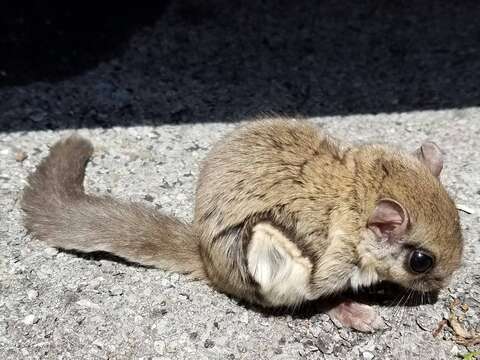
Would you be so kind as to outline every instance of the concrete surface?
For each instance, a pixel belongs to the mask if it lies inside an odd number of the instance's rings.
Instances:
[[[95,26],[109,11],[82,13],[92,26],[86,42],[100,40],[91,49],[72,47],[68,31],[56,22],[57,32],[51,33],[48,9],[40,12],[44,26],[24,32],[35,37],[22,43],[25,51],[15,52],[27,15],[8,17],[19,26],[2,38],[1,46],[8,45],[0,63],[0,359],[422,359],[450,359],[474,350],[455,343],[453,330],[448,326],[435,338],[431,334],[441,320],[449,315],[449,303],[456,298],[469,306],[461,323],[480,332],[480,176],[480,82],[479,1],[441,2],[430,0],[411,4],[401,1],[272,1],[238,2],[211,0],[163,2],[161,10],[146,18],[132,14],[129,33],[118,36]],[[457,201],[476,213],[461,213],[466,242],[465,265],[435,304],[410,307],[380,306],[379,310],[390,326],[386,331],[370,335],[339,328],[326,315],[313,311],[290,314],[272,314],[249,308],[196,282],[158,270],[130,266],[104,258],[74,255],[52,249],[24,235],[18,201],[25,177],[46,154],[50,144],[75,129],[95,142],[97,152],[87,171],[87,190],[141,201],[188,220],[192,213],[194,187],[199,163],[213,142],[239,122],[266,111],[301,113],[338,137],[352,141],[388,141],[413,149],[424,139],[436,140],[447,153],[443,180]],[[46,38],[54,42],[57,35],[66,46],[52,46],[49,41],[30,48],[36,41]]]
[[[436,304],[413,307],[381,307],[380,312],[391,326],[386,331],[371,335],[340,329],[326,316],[314,312],[308,316],[266,314],[246,307],[200,283],[188,281],[181,276],[157,270],[134,267],[104,259],[81,257],[57,251],[27,237],[21,225],[21,215],[17,205],[24,178],[47,152],[49,145],[72,130],[57,131],[17,132],[0,135],[1,228],[0,257],[1,274],[0,321],[0,357],[8,359],[52,359],[63,358],[86,359],[131,359],[135,358],[188,359],[370,359],[449,359],[468,350],[451,342],[452,333],[448,330],[434,339],[432,332],[443,317],[448,317],[448,304],[454,297],[471,306],[465,316],[465,324],[480,331],[480,269],[479,214],[462,214],[466,243],[465,263],[449,289],[442,293]],[[215,140],[235,124],[214,123],[121,128],[78,130],[84,135],[92,139],[97,147],[93,161],[88,167],[86,186],[89,192],[111,194],[122,198],[140,200],[185,219],[191,219],[194,186],[199,163]],[[480,195],[479,161],[480,107],[471,109],[370,116],[318,118],[313,121],[339,137],[357,141],[388,141],[413,149],[424,139],[435,139],[447,153],[443,180],[458,202],[472,209],[478,206]],[[29,156],[22,162],[16,161],[16,151],[23,151]]]

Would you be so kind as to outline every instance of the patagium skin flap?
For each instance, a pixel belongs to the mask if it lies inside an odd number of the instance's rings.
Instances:
[[[386,145],[370,144],[355,146],[341,143],[305,120],[285,119],[266,119],[252,122],[231,132],[213,148],[202,164],[197,186],[194,222],[187,224],[142,205],[122,202],[111,198],[85,194],[82,183],[86,164],[94,149],[89,141],[76,135],[58,142],[30,177],[22,200],[27,230],[52,246],[88,252],[107,251],[135,262],[184,273],[206,281],[219,290],[262,306],[296,306],[306,301],[336,294],[350,288],[354,289],[387,280],[418,291],[431,291],[446,287],[452,274],[460,266],[463,248],[459,217],[454,203],[438,179],[444,163],[442,152],[436,144],[427,141],[412,153]],[[331,314],[347,325],[363,331],[371,331],[381,326],[379,316],[368,306],[349,302],[332,309]]]

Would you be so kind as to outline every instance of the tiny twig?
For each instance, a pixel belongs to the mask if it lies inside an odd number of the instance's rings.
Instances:
[[[476,214],[476,211],[473,209],[469,207],[462,204],[457,204],[457,210],[461,211],[468,214]]]
[[[436,329],[432,332],[433,337],[437,337],[447,324],[448,322],[448,320],[444,319],[442,319],[438,324]]]

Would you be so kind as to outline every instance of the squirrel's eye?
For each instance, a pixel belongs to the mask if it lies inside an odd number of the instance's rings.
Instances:
[[[409,260],[409,266],[411,270],[416,273],[424,273],[431,269],[434,263],[433,257],[427,253],[421,250],[415,250],[411,252]]]

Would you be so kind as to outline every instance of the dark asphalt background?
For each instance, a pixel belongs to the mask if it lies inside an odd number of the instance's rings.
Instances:
[[[216,0],[194,1],[139,1],[122,4],[98,1],[22,1],[2,1],[0,13],[0,131],[14,131],[87,127],[103,127],[188,122],[240,120],[267,112],[316,116],[470,107],[480,104],[480,2],[475,0],[453,1],[362,1],[264,0],[236,1]]]

